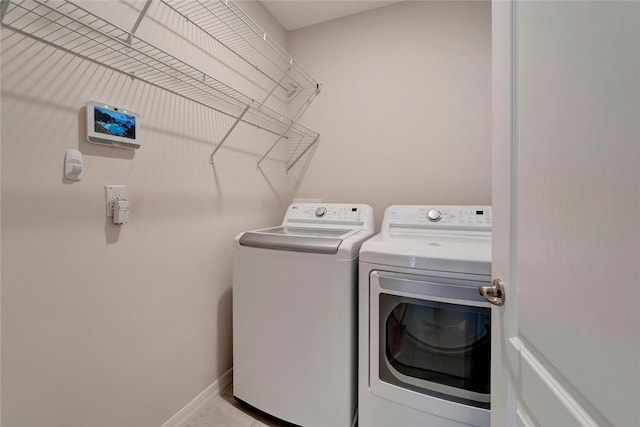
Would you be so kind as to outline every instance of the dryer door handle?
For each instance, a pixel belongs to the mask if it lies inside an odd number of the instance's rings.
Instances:
[[[497,306],[503,306],[505,302],[505,291],[503,281],[499,278],[495,278],[490,286],[479,286],[479,293],[490,303]]]

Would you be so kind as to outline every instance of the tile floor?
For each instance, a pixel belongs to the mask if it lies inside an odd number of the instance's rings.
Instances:
[[[235,400],[233,396],[233,391],[230,387],[223,395],[213,398],[204,405],[199,412],[185,423],[182,427],[285,427],[286,425],[242,405]]]

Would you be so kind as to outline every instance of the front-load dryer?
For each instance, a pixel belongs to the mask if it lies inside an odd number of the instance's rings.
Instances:
[[[479,287],[491,283],[491,208],[486,206],[390,206],[385,212],[381,232],[363,244],[360,252],[359,295],[359,426],[364,427],[428,426],[435,427],[490,426],[491,307],[479,293]]]
[[[282,420],[307,427],[352,427],[357,405],[357,287],[358,253],[363,242],[375,234],[372,207],[361,204],[309,204],[295,203],[289,206],[281,226],[242,233],[235,240],[233,260],[233,392],[236,399]]]

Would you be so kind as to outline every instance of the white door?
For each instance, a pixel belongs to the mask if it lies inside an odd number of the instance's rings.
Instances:
[[[568,426],[591,425],[628,427],[640,426],[640,2],[581,1],[493,1],[493,150],[493,277],[503,279],[507,293],[504,307],[493,307],[492,426]]]

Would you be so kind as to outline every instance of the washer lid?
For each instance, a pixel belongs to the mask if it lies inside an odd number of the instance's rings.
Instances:
[[[360,253],[360,261],[391,266],[442,271],[491,275],[491,235],[468,235],[401,233],[384,232],[378,234],[363,244]]]
[[[355,230],[349,229],[338,229],[284,226],[270,228],[247,232],[243,233],[239,239],[239,245],[244,246],[268,249],[327,254],[336,254],[341,244],[345,238],[355,233]]]

